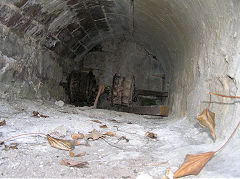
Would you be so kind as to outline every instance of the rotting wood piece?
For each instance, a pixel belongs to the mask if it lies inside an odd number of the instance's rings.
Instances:
[[[135,84],[135,80],[134,76],[121,77],[120,74],[115,74],[113,78],[112,93],[112,104],[115,105],[120,105],[129,106],[132,102],[134,92]]]
[[[122,80],[123,80],[119,74],[115,74],[113,78],[112,94],[112,103],[115,104],[121,105],[122,89],[121,84],[122,86]]]
[[[122,110],[124,112],[139,114],[146,115],[151,115],[164,116],[168,116],[168,106],[160,105],[155,105],[153,106],[146,106],[130,107],[123,107]]]
[[[156,91],[146,90],[136,89],[135,92],[135,96],[141,95],[144,96],[148,96],[163,97],[168,97],[168,92]]]
[[[134,76],[129,76],[124,78],[122,86],[123,86],[122,89],[123,87],[122,96],[122,105],[129,106],[132,102],[134,92],[135,84],[135,80]]]

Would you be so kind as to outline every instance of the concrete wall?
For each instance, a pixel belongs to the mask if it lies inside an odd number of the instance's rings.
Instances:
[[[164,56],[166,67],[170,75],[170,106],[172,109],[172,113],[178,116],[188,116],[190,120],[196,120],[196,115],[200,113],[208,105],[209,97],[206,93],[211,91],[229,95],[239,95],[239,80],[240,72],[237,67],[240,65],[239,54],[239,48],[240,42],[239,38],[240,30],[239,26],[240,22],[240,5],[239,1],[210,0],[206,1],[202,0],[198,1],[178,0],[169,1],[165,0],[159,0],[141,1],[135,0],[135,25],[134,36],[137,42],[141,43],[152,52],[158,56]],[[216,129],[218,137],[223,137],[231,131],[238,121],[239,106],[236,101],[217,97],[212,97],[212,103],[210,107],[216,114]]]

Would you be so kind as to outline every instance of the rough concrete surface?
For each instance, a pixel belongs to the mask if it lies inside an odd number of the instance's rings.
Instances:
[[[186,118],[165,118],[149,116],[142,116],[118,112],[96,109],[87,110],[83,111],[83,108],[75,107],[68,105],[61,107],[57,106],[54,102],[37,100],[39,101],[21,100],[9,102],[2,100],[0,102],[0,114],[1,120],[6,119],[6,125],[0,127],[1,133],[1,140],[6,138],[25,133],[41,132],[45,134],[58,131],[66,139],[70,139],[71,134],[79,132],[86,134],[95,129],[103,133],[110,131],[116,133],[116,137],[105,137],[107,143],[101,139],[93,141],[89,140],[90,146],[79,145],[73,150],[76,154],[86,152],[85,156],[77,158],[71,158],[67,151],[59,150],[51,147],[45,137],[36,135],[20,137],[5,143],[7,145],[14,143],[18,143],[18,149],[3,150],[3,144],[0,149],[1,151],[0,173],[1,177],[68,177],[105,178],[123,178],[136,177],[143,174],[147,174],[155,178],[159,178],[165,174],[166,169],[170,167],[173,172],[178,168],[183,161],[187,152],[192,154],[216,150],[224,141],[214,143],[207,131],[201,128],[197,123],[197,121],[191,122]],[[239,177],[240,173],[238,169],[240,160],[238,147],[239,141],[238,139],[215,156],[205,167],[197,177],[201,178],[218,177]],[[61,158],[72,159],[78,161],[87,161],[89,164],[87,168],[77,168],[60,165]],[[37,118],[32,116],[32,111],[37,111],[41,114],[51,116],[48,118]],[[158,135],[157,139],[151,139],[144,136],[147,131],[156,133]],[[122,136],[126,136],[129,142],[123,140],[117,141]],[[102,124],[94,123],[92,120],[100,120]],[[103,124],[107,124],[107,128],[99,128]]]

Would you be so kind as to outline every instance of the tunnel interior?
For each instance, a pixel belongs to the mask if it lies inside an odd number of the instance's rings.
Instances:
[[[63,84],[70,99],[70,103],[79,106],[85,106],[83,105],[93,106],[98,92],[99,85],[104,85],[104,92],[100,97],[96,107],[100,108],[109,109],[120,108],[122,106],[129,106],[133,107],[138,106],[167,105],[168,101],[168,90],[166,86],[166,73],[163,68],[162,61],[158,59],[143,47],[134,42],[124,37],[116,39],[110,39],[95,46],[79,61],[79,71],[74,71],[67,77],[67,83]]]
[[[211,0],[207,1],[201,0],[192,1],[184,0],[83,0],[1,0],[0,6],[0,98],[9,100],[18,99],[32,99],[59,100],[78,106],[93,105],[99,85],[103,82],[105,86],[105,93],[100,97],[99,108],[112,109],[113,87],[114,78],[118,75],[125,79],[131,78],[134,91],[142,90],[160,93],[167,93],[167,96],[139,95],[137,99],[132,98],[129,104],[135,106],[158,105],[168,105],[170,117],[186,117],[192,124],[201,112],[210,105],[211,110],[216,114],[216,129],[217,141],[223,141],[231,132],[238,122],[240,114],[239,103],[230,99],[207,95],[207,91],[234,96],[239,95],[240,71],[238,67],[240,63],[240,42],[239,38],[240,30],[240,2],[236,0]],[[74,87],[74,79],[83,83]]]

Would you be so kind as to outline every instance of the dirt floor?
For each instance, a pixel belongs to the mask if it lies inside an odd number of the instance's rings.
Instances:
[[[86,155],[81,157],[69,157],[69,151],[59,150],[50,146],[46,137],[38,135],[24,136],[5,142],[5,145],[10,145],[18,144],[17,149],[4,149],[4,145],[0,145],[0,177],[75,177],[98,178],[148,178],[159,178],[165,174],[166,169],[170,167],[173,172],[176,171],[183,161],[187,152],[192,154],[216,150],[221,143],[214,143],[206,130],[201,128],[196,120],[190,120],[186,118],[179,119],[170,117],[166,118],[131,114],[105,110],[96,109],[86,110],[86,108],[75,107],[70,105],[65,105],[61,107],[50,101],[32,101],[28,100],[10,101],[0,100],[0,121],[6,120],[6,125],[0,127],[0,140],[21,134],[28,133],[41,133],[48,134],[63,139],[71,139],[71,134],[76,133],[80,133],[87,134],[95,129],[101,133],[113,132],[117,135],[113,137],[107,136],[105,139],[89,140],[89,146],[82,145],[76,146],[73,152],[76,154],[86,152]],[[210,161],[197,177],[239,177],[240,173],[235,164],[240,164],[239,150],[233,150],[227,147],[225,151],[221,153]],[[78,168],[61,165],[61,160],[64,158],[82,162],[89,162],[84,168]],[[37,111],[41,114],[49,116],[48,118],[39,118],[33,116],[33,111]],[[152,132],[158,135],[156,140],[145,136],[146,132]],[[97,123],[92,120],[97,120],[102,122],[102,124]],[[101,128],[99,127],[106,124],[107,128]],[[230,156],[231,162],[226,161]],[[84,144],[85,140],[80,140]],[[231,154],[227,152],[232,150]]]

